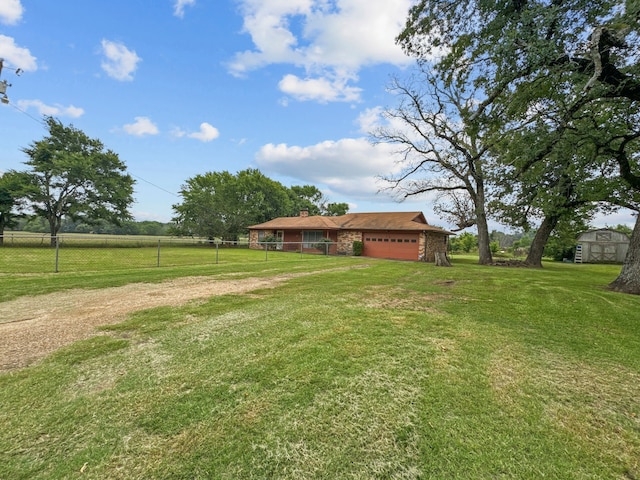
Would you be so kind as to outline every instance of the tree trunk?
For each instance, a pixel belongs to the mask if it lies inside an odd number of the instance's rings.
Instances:
[[[476,179],[476,194],[473,200],[475,205],[477,222],[478,238],[479,264],[486,265],[493,263],[492,253],[490,247],[490,237],[485,206],[484,186],[483,179],[480,177]]]
[[[435,264],[436,266],[440,266],[451,267],[451,264],[446,253],[447,252],[435,252]]]
[[[61,220],[54,216],[49,218],[50,236],[50,246],[55,248],[57,241],[57,235],[60,229],[61,224]]]
[[[486,215],[483,208],[482,212],[477,218],[478,240],[479,264],[483,265],[487,265],[493,262],[490,246],[490,238]]]
[[[536,233],[524,263],[529,266],[537,268],[542,268],[542,260],[544,249],[550,236],[557,224],[560,217],[556,215],[546,216]]]
[[[620,274],[613,282],[609,284],[609,288],[615,291],[632,294],[640,294],[640,214],[637,214],[634,229],[632,233],[628,252]]]

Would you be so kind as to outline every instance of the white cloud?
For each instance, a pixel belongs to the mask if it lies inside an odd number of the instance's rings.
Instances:
[[[20,0],[0,0],[0,23],[8,25],[13,25],[19,22],[22,17],[23,12],[23,8],[21,4]]]
[[[102,54],[106,57],[101,64],[102,69],[111,77],[120,81],[130,81],[134,79],[132,74],[136,71],[137,66],[141,59],[134,50],[129,50],[124,44],[103,39],[101,43],[102,49]]]
[[[174,14],[176,17],[183,18],[184,16],[185,7],[190,6],[194,6],[196,2],[196,0],[175,0],[174,7]]]
[[[332,192],[350,198],[363,198],[374,199],[382,185],[377,176],[391,173],[397,170],[395,147],[390,145],[373,145],[364,138],[345,138],[337,141],[326,141],[307,147],[269,144],[263,146],[256,155],[256,163],[263,171],[295,178],[306,183],[326,185]]]
[[[131,124],[127,124],[123,126],[124,131],[129,134],[134,136],[157,135],[159,132],[157,126],[147,117],[138,116],[140,117],[135,117],[135,122]]]
[[[206,122],[200,123],[200,131],[189,134],[188,133],[188,137],[199,140],[203,142],[209,142],[219,137],[219,133],[218,129]]]
[[[309,100],[315,100],[321,103],[337,101],[342,101],[351,102],[358,101],[360,97],[361,89],[359,88],[347,85],[347,79],[341,78],[332,81],[331,79],[326,77],[302,79],[292,74],[288,74],[280,81],[279,86],[280,90],[285,93],[298,100],[304,101]]]
[[[175,128],[171,131],[171,135],[177,138],[181,138],[186,137],[195,139],[199,140],[203,142],[209,142],[219,137],[219,133],[218,129],[206,122],[200,124],[199,131],[190,133],[185,131],[180,128]]]
[[[30,52],[27,48],[17,46],[13,38],[4,35],[0,35],[0,58],[3,58],[8,63],[16,68],[20,68],[25,71],[36,71],[37,69],[36,57],[32,56]]]
[[[250,34],[255,49],[237,53],[229,67],[231,74],[241,76],[252,70],[276,63],[292,65],[305,70],[307,79],[303,80],[293,75],[286,75],[280,83],[282,91],[299,100],[345,101],[347,97],[358,99],[360,90],[347,84],[358,80],[357,73],[363,67],[377,64],[388,63],[403,66],[411,64],[412,60],[404,54],[395,41],[405,22],[412,0],[240,0],[244,21],[244,32]],[[334,92],[329,94],[309,95],[308,91],[327,90]],[[307,92],[299,96],[298,91]]]
[[[84,109],[70,105],[65,107],[59,104],[52,105],[48,105],[39,100],[35,99],[33,100],[18,100],[17,104],[19,108],[26,110],[30,108],[34,108],[38,110],[39,115],[46,116],[56,116],[76,118],[80,117],[85,113]]]

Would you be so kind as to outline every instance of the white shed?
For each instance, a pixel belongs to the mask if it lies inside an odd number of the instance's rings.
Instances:
[[[598,229],[584,232],[578,236],[575,260],[576,263],[623,263],[628,251],[630,240],[628,236],[624,233],[608,229]]]

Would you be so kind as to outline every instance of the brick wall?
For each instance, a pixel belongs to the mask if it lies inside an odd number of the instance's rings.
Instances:
[[[362,241],[362,232],[358,231],[339,231],[337,236],[338,250],[337,250],[339,254],[352,255],[353,253],[353,241]]]
[[[264,247],[259,244],[259,230],[250,230],[249,235],[249,248],[256,249],[263,249]],[[264,230],[263,236],[275,236],[275,231],[271,230]]]
[[[422,260],[426,262],[435,262],[435,253],[437,252],[446,253],[448,246],[448,236],[431,232],[427,232],[420,238],[420,252],[422,252]]]

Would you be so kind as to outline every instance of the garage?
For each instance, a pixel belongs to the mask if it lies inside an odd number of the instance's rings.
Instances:
[[[419,260],[419,234],[414,232],[385,232],[375,231],[373,232],[363,232],[364,256],[380,258],[415,260]]]

